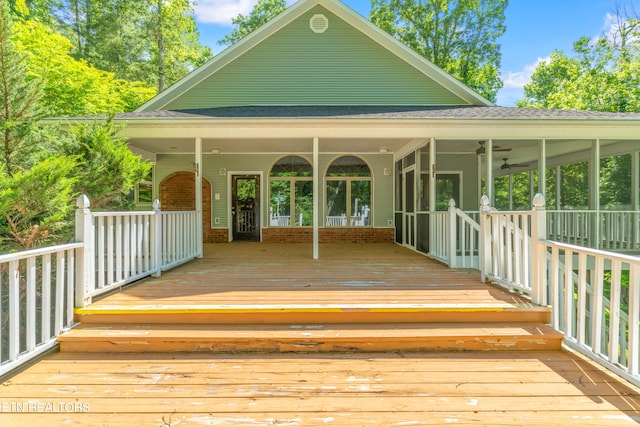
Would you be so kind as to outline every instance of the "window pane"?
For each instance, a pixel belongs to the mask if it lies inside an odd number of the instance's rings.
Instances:
[[[313,181],[295,181],[295,226],[313,226]]]
[[[137,204],[152,204],[153,176],[153,168],[151,168],[149,172],[145,177],[143,181],[138,184],[137,195]]]
[[[290,180],[272,180],[270,184],[270,226],[291,226],[290,215]]]
[[[371,201],[371,184],[370,180],[356,181],[351,181],[351,226],[368,226],[370,223]]]
[[[270,176],[275,177],[289,177],[293,176],[302,177],[312,177],[313,171],[311,164],[305,159],[299,156],[288,156],[279,160],[272,168]]]
[[[346,226],[346,213],[347,202],[346,181],[337,181],[329,180],[327,183],[327,217],[326,226]]]
[[[353,156],[344,156],[335,160],[330,166],[327,172],[327,176],[371,176],[371,173],[366,163],[360,158]]]

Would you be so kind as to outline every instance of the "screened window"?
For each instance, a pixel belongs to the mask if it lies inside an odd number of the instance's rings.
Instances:
[[[354,156],[344,156],[335,160],[328,168],[326,178],[326,226],[331,227],[358,226],[371,226],[371,200],[372,188],[370,167],[361,159]]]
[[[284,227],[299,226],[311,226],[313,219],[313,206],[312,181],[313,169],[311,164],[305,159],[299,156],[288,156],[281,159],[273,165],[270,174],[270,226],[280,226]]]

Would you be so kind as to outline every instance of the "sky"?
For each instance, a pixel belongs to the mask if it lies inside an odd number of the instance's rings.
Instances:
[[[538,63],[546,59],[555,50],[560,50],[571,56],[573,43],[583,36],[595,38],[607,33],[615,19],[616,3],[625,6],[635,6],[640,10],[640,0],[510,0],[505,15],[506,33],[499,39],[502,54],[501,75],[505,85],[498,94],[496,105],[513,106],[515,102],[523,97],[523,86],[530,81],[530,76]],[[247,15],[258,0],[198,0],[195,16],[199,31],[201,43],[211,47],[216,54],[225,48],[216,43],[232,30],[231,19],[240,13]],[[368,19],[370,9],[370,0],[342,0],[345,4]]]

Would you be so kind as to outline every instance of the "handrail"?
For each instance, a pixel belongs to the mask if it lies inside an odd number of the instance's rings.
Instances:
[[[73,325],[73,294],[75,283],[75,268],[78,257],[84,247],[84,243],[73,243],[3,255],[0,256],[0,375],[3,375],[54,347],[57,342],[56,337],[64,330]]]
[[[640,258],[636,257],[546,240],[541,240],[537,243],[549,254],[550,260],[546,263],[547,279],[544,285],[549,295],[553,311],[552,326],[565,334],[565,343],[593,358],[608,368],[640,386]],[[622,309],[623,288],[622,283],[622,271],[629,271],[628,306],[628,313]],[[609,298],[604,293],[604,270],[612,271]]]

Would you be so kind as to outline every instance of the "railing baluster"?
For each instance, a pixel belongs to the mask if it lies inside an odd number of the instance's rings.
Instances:
[[[41,295],[41,335],[40,342],[47,342],[51,337],[51,279],[52,275],[51,254],[47,253],[42,256]]]
[[[8,266],[9,280],[9,348],[9,360],[12,361],[17,359],[20,352],[19,344],[20,342],[20,306],[19,301],[20,289],[20,280],[19,261],[11,261]]]
[[[595,257],[595,266],[593,282],[593,302],[591,318],[591,327],[592,331],[591,346],[594,353],[599,355],[602,354],[603,334],[604,312],[604,305],[603,301],[604,295],[604,258],[600,257]]]
[[[576,337],[579,344],[585,344],[587,326],[586,328],[586,312],[587,298],[586,269],[587,257],[585,253],[579,253],[578,258],[578,272],[577,295],[577,317],[576,321],[577,333]]]
[[[66,262],[65,251],[58,251],[56,254],[56,276],[55,307],[54,336],[59,334],[63,331],[64,317],[65,285],[65,264]],[[72,283],[68,283],[67,286],[73,288]]]
[[[34,256],[30,256],[26,262],[27,266],[26,271],[26,348],[25,350],[29,352],[34,350],[36,345],[36,275],[37,277],[36,268],[36,260]]]
[[[619,345],[620,310],[621,294],[621,262],[613,259],[611,269],[610,307],[609,334],[609,361],[615,363],[619,363],[619,354],[620,350]]]

